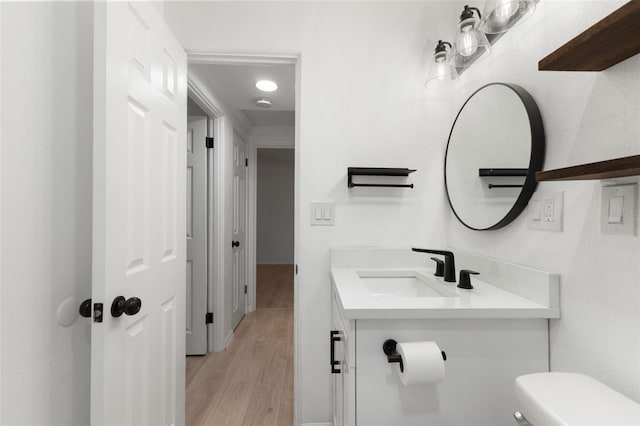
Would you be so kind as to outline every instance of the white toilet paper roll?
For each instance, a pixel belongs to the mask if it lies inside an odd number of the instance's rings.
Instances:
[[[397,369],[403,385],[434,383],[443,381],[445,376],[445,367],[442,355],[441,350],[435,342],[431,341],[423,341],[419,342],[397,343],[397,351],[401,356],[403,361],[404,371],[400,373],[400,368]]]

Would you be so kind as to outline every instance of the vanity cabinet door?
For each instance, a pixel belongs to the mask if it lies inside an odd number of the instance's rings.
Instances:
[[[357,367],[357,421],[360,426],[514,426],[512,414],[517,408],[513,387],[515,378],[520,375],[548,371],[548,346],[547,319],[435,319],[431,320],[358,320],[356,341]],[[393,339],[402,342],[435,341],[446,354],[445,379],[440,383],[403,385],[398,373],[398,363],[389,364],[382,350],[383,341]]]
[[[331,352],[331,361],[337,363],[332,365],[333,407],[333,424],[337,426],[355,426],[355,370],[352,366],[349,356],[349,337],[352,336],[351,330],[346,326],[342,318],[334,300],[332,315],[332,328],[330,336]]]
[[[343,375],[344,366],[342,362],[344,358],[343,341],[344,334],[340,327],[334,319],[333,328],[330,335],[331,355],[330,353],[331,363],[331,367],[333,390],[333,424],[337,426],[344,426],[344,373]]]

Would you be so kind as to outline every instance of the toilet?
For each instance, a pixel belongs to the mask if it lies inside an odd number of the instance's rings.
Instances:
[[[614,426],[640,425],[640,404],[621,394],[600,382],[586,375],[574,373],[553,372],[523,375],[515,379],[515,392],[519,410],[513,414],[519,426]]]

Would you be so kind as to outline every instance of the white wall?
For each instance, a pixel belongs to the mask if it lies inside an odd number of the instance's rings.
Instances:
[[[444,225],[447,214],[442,183],[442,165],[449,114],[445,93],[426,93],[423,87],[427,58],[433,51],[440,30],[445,30],[442,13],[455,21],[458,12],[447,2],[225,2],[166,2],[164,9],[165,19],[185,48],[191,50],[222,52],[301,53],[300,75],[301,103],[297,106],[299,143],[296,149],[296,167],[299,173],[298,212],[300,223],[296,261],[300,271],[296,281],[296,316],[298,420],[304,422],[325,422],[331,419],[328,331],[330,327],[329,249],[334,246],[357,245],[407,246],[413,244],[437,247],[444,246]],[[347,189],[346,174],[348,166],[409,167],[419,169],[410,178],[417,189]],[[336,202],[336,227],[311,227],[309,202],[331,200]]]
[[[551,322],[551,368],[556,371],[573,371],[589,374],[636,400],[640,399],[640,238],[628,236],[604,236],[599,233],[601,181],[539,183],[538,192],[563,190],[565,195],[564,231],[559,233],[530,230],[526,227],[526,211],[512,224],[498,231],[476,232],[465,229],[452,215],[448,225],[451,246],[477,252],[561,274],[561,319]],[[513,29],[494,45],[491,56],[476,64],[461,76],[455,96],[454,114],[470,94],[485,83],[496,81],[517,83],[527,89],[535,99],[542,113],[547,139],[545,169],[640,154],[640,54],[600,73],[558,72],[538,72],[537,61],[617,8],[626,1],[599,1],[571,2],[542,0],[530,20]]]
[[[294,260],[294,151],[290,149],[257,149],[257,264],[292,264]]]
[[[3,3],[1,20],[2,165],[1,283],[2,341],[1,423],[9,425],[85,425],[89,423],[89,359],[90,319],[80,318],[71,327],[63,328],[56,322],[56,310],[64,299],[75,298],[78,307],[81,301],[90,296],[91,269],[92,64],[93,8],[91,3],[48,3]]]

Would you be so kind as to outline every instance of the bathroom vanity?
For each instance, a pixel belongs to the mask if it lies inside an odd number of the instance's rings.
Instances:
[[[513,385],[515,377],[528,373],[548,371],[548,318],[559,318],[559,276],[549,273],[455,250],[456,262],[460,268],[470,268],[481,273],[472,279],[473,289],[465,290],[434,276],[429,257],[408,249],[347,248],[332,250],[332,293],[331,368],[334,377],[334,425],[480,425],[514,425],[512,414],[516,407]],[[389,363],[381,347],[388,338],[403,342],[434,341],[446,355],[444,381],[437,383],[403,385],[399,375],[399,363]]]

